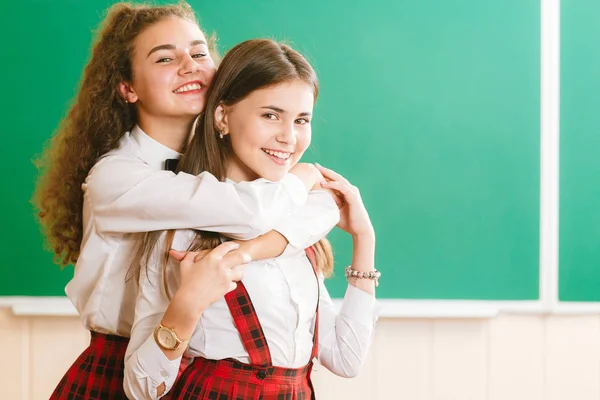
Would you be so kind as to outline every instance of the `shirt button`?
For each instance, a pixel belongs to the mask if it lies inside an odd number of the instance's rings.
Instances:
[[[169,375],[168,371],[164,370],[162,370],[161,373],[162,377],[166,378],[166,377],[170,376]]]
[[[260,380],[262,380],[266,378],[267,374],[268,373],[264,370],[261,370],[257,372],[256,377]]]

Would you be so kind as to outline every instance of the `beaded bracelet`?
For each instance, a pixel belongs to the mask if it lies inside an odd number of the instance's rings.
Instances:
[[[378,281],[382,274],[377,270],[365,272],[354,270],[350,265],[345,268],[345,274],[346,278],[370,279],[374,281],[376,288],[378,285]]]

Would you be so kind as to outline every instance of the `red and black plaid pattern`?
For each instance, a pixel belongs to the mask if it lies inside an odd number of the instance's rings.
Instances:
[[[265,336],[250,298],[244,285],[240,282],[235,290],[225,296],[226,300],[243,343],[250,356],[251,364],[244,364],[232,359],[218,360],[209,360],[199,357],[189,366],[176,382],[167,398],[171,399],[260,400],[302,400],[314,399],[314,392],[310,376],[312,369],[312,359],[316,357],[318,352],[318,303],[317,307],[311,361],[305,367],[297,369],[284,368],[272,366],[271,356]],[[306,253],[317,275],[313,248],[308,248]]]
[[[198,356],[177,381],[168,396],[169,399],[251,400],[308,400],[313,398],[313,389],[308,377],[312,363],[302,368],[296,369],[281,368],[272,366],[268,367],[255,366],[244,364],[232,359],[218,360],[208,360]]]
[[[240,335],[245,348],[249,355],[251,365],[266,366],[272,365],[270,351],[256,312],[248,293],[243,283],[239,281],[236,289],[226,294],[225,298],[233,318],[234,323]]]
[[[184,354],[181,359],[181,361],[177,376],[177,379],[182,375],[185,370],[194,360],[194,358],[186,355]]]
[[[123,388],[124,370],[124,358],[129,339],[113,335],[106,335],[91,331],[91,341],[89,347],[82,353],[65,374],[51,396],[49,400],[116,400],[127,399]]]

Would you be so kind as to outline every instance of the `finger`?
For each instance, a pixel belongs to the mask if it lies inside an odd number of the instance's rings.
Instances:
[[[231,241],[227,242],[222,243],[218,246],[209,252],[210,256],[215,258],[216,259],[221,259],[227,255],[230,252],[239,248],[240,245],[238,243]]]
[[[329,193],[332,197],[339,209],[340,209],[344,206],[345,202],[343,194],[335,190],[326,188],[322,188]]]
[[[187,253],[188,252],[171,249],[169,252],[169,254],[170,256],[178,261],[182,261]]]
[[[199,252],[187,252],[184,257],[180,262],[182,264],[188,263],[189,264],[193,264],[195,258],[198,253]]]
[[[238,266],[231,269],[229,273],[229,279],[232,281],[237,282],[242,280],[243,278],[243,268],[240,267],[242,266]]]
[[[317,163],[315,163],[315,165],[326,179],[342,182],[348,184],[349,184],[349,181],[340,174],[328,168],[324,167]]]
[[[237,287],[237,283],[235,282],[230,282],[228,290],[228,292],[230,292],[236,289]]]
[[[338,208],[339,209],[343,208],[346,203],[345,199],[343,195],[339,194],[339,192],[331,190],[333,191],[330,192],[334,194],[334,200]]]
[[[236,271],[236,272],[239,271],[243,273],[244,269],[245,271],[246,264],[240,264],[231,268],[231,270]]]
[[[222,263],[222,267],[230,269],[239,265],[243,265],[248,263],[252,261],[252,257],[247,252],[241,251],[236,251],[228,254],[224,257]]]
[[[356,194],[352,189],[349,184],[344,183],[335,181],[329,182],[321,182],[321,186],[327,189],[335,190],[343,195],[343,200],[347,203],[351,204],[352,200]]]

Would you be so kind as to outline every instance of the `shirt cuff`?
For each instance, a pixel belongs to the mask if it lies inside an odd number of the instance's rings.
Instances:
[[[154,384],[154,391],[156,391],[159,385],[164,382],[166,387],[165,394],[169,391],[173,385],[177,377],[181,360],[181,356],[174,360],[169,360],[159,347],[156,342],[152,334],[136,352],[140,368]]]
[[[364,326],[373,327],[377,320],[381,311],[381,307],[374,296],[361,290],[350,284],[349,283],[347,289],[341,308],[340,313],[345,319],[355,321]]]

